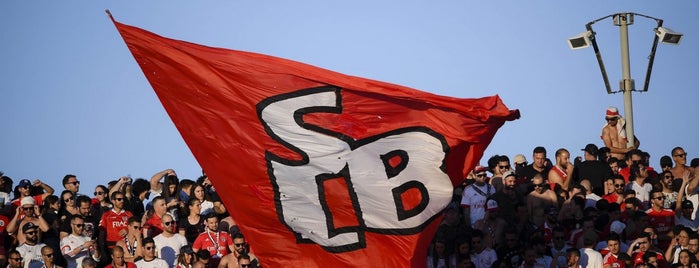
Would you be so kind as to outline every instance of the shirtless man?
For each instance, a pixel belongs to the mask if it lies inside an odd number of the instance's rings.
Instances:
[[[681,178],[685,171],[694,172],[687,164],[687,154],[682,147],[676,147],[671,151],[672,159],[676,165],[670,169],[672,173],[674,178]]]
[[[538,226],[543,226],[545,208],[552,206],[558,207],[558,199],[554,191],[548,189],[544,183],[543,179],[540,175],[537,175],[532,179],[532,183],[534,190],[528,194],[526,198],[528,211],[530,212],[530,220]]]
[[[606,111],[606,118],[607,124],[603,127],[601,137],[606,147],[610,149],[612,156],[621,159],[625,156],[625,153],[640,146],[640,141],[634,136],[634,147],[628,147],[625,129],[625,121],[620,117],[617,107],[609,106]]]
[[[551,168],[548,175],[549,184],[552,190],[553,188],[554,190],[555,184],[559,184],[562,188],[567,191],[570,181],[572,177],[573,167],[572,163],[570,161],[570,156],[569,152],[565,149],[562,148],[557,150],[555,154],[556,160],[556,165]]]

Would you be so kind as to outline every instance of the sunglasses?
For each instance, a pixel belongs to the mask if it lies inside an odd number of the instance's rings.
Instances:
[[[245,243],[234,243],[234,246],[237,247],[241,247],[245,245]]]
[[[250,264],[241,264],[239,265],[243,268],[247,268],[250,267]]]
[[[49,254],[43,255],[48,258],[52,258],[54,254],[52,253]]]
[[[534,189],[535,188],[538,188],[543,187],[544,184],[542,183],[538,184],[533,184]]]
[[[72,199],[74,198],[70,197],[62,200],[66,203],[74,200]]]
[[[33,207],[23,207],[22,209],[25,211],[30,211],[34,209]]]
[[[663,196],[658,196],[660,197],[655,197],[652,199],[659,200],[663,200],[666,198]]]
[[[156,248],[154,247],[145,247],[146,250],[153,250]]]
[[[80,183],[80,181],[76,181],[72,182],[68,182],[67,184],[79,185]]]
[[[10,260],[17,261],[18,261],[20,262],[24,259],[20,257],[18,258],[9,258]]]
[[[605,118],[606,121],[614,121],[618,120],[618,117],[615,117],[611,118]]]
[[[509,169],[510,167],[510,165],[505,165],[507,166],[497,166],[501,169]]]
[[[675,157],[680,157],[685,158],[687,155],[687,153],[682,153],[684,154],[680,154],[672,155]]]
[[[617,188],[621,188],[625,186],[624,184],[615,184],[613,185]]]
[[[76,226],[78,228],[83,228],[84,226],[84,224],[74,224],[74,226]]]
[[[32,231],[28,232],[25,232],[25,235],[34,235],[38,232],[36,231]]]
[[[169,226],[175,222],[173,221],[169,221],[168,222],[164,222],[162,223],[166,226]]]
[[[94,192],[95,197],[96,196],[98,195],[102,195],[106,192]]]
[[[665,179],[674,179],[673,176],[664,176]]]
[[[131,226],[134,228],[132,229],[141,230],[142,227],[140,226]]]
[[[24,185],[26,186],[22,186],[19,188],[29,189],[30,187],[30,185]]]
[[[477,174],[476,177],[481,178],[486,177],[486,174]]]
[[[120,201],[120,202],[124,200],[124,198],[114,198],[115,201]]]

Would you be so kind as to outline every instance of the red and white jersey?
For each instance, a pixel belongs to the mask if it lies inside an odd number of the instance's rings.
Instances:
[[[113,209],[108,211],[103,214],[99,223],[99,226],[103,228],[106,232],[106,241],[115,242],[123,238],[119,234],[120,231],[128,227],[128,219],[133,216],[131,212],[122,209],[122,212],[117,212]]]
[[[652,208],[646,211],[649,219],[649,224],[656,229],[658,233],[666,233],[670,231],[674,225],[675,215],[674,211],[669,209],[662,209],[657,211]]]
[[[610,252],[605,255],[603,259],[603,267],[622,268],[626,267],[625,266],[623,261],[618,260],[618,256],[613,254]]]
[[[194,242],[192,247],[194,251],[202,250],[206,250],[210,252],[212,258],[220,258],[231,252],[229,250],[233,243],[231,236],[227,232],[223,231],[217,232],[210,232],[207,230],[199,235]]]
[[[78,236],[71,234],[63,238],[60,242],[60,249],[62,254],[67,262],[67,268],[75,268],[79,266],[84,258],[90,255],[95,252],[95,247],[84,248],[76,254],[73,254],[73,251],[78,248],[79,248],[87,242],[92,238],[83,236]]]

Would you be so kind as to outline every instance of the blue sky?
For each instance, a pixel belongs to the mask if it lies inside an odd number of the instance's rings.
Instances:
[[[695,18],[699,8],[699,1],[349,1],[337,3],[321,1],[158,1],[27,2],[23,1],[1,1],[0,13],[0,169],[16,181],[23,178],[39,178],[62,190],[60,179],[67,173],[76,174],[82,182],[81,193],[92,193],[95,185],[125,175],[148,178],[157,171],[173,167],[181,178],[197,178],[201,170],[169,118],[104,10],[109,8],[117,20],[168,37],[211,46],[257,52],[299,61],[347,74],[403,85],[438,94],[466,98],[499,94],[508,107],[521,110],[522,118],[505,124],[494,138],[482,161],[494,154],[514,155],[522,152],[530,160],[533,147],[543,145],[552,153],[559,148],[568,148],[575,157],[587,143],[603,144],[599,137],[605,108],[613,104],[623,110],[623,94],[607,95],[592,49],[570,51],[565,40],[583,31],[587,22],[617,12],[634,12],[664,19],[664,25],[686,35],[680,46],[658,45],[649,93],[633,93],[635,132],[642,142],[641,149],[650,151],[653,166],[675,146],[683,146],[691,158],[699,157],[699,144],[696,137],[699,93],[692,77],[699,75],[699,29]],[[629,28],[632,77],[641,90],[656,21],[637,16]],[[619,30],[608,18],[593,25],[612,85],[615,90],[621,77]]]

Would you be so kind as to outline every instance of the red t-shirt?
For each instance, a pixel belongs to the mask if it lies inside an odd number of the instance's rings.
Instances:
[[[674,225],[675,215],[674,211],[669,209],[663,209],[659,211],[656,211],[651,208],[646,211],[649,221],[649,225],[655,228],[658,234],[663,234],[667,233],[671,231]],[[671,241],[665,240],[658,240],[658,246],[663,249],[666,249],[669,245]]]
[[[623,261],[618,260],[618,256],[615,255],[611,253],[607,253],[603,258],[603,266],[605,266],[609,265],[613,268],[624,268],[625,266]]]
[[[233,243],[231,236],[227,232],[223,231],[217,232],[219,233],[213,232],[205,231],[198,236],[194,242],[192,246],[193,250],[196,251],[200,250],[200,249],[209,251],[212,257],[216,256],[220,252],[219,258],[229,253],[229,248]]]
[[[146,229],[150,230],[150,237],[154,237],[163,232],[162,225],[162,218],[156,214],[154,214],[151,218],[147,220],[146,224],[144,224],[143,228]]]
[[[43,203],[43,196],[41,195],[36,195],[31,197],[34,199],[36,207],[37,206],[41,206]],[[21,203],[21,199],[15,199],[11,201],[11,204],[14,209],[15,208],[19,207]]]
[[[106,241],[115,243],[122,238],[118,233],[122,230],[128,228],[128,219],[133,216],[131,212],[124,210],[117,212],[113,209],[108,211],[103,214],[99,223],[99,226],[106,230]]]
[[[137,268],[137,266],[133,263],[129,262],[125,262],[125,267],[128,268]],[[107,268],[113,268],[115,267],[111,264],[110,264],[105,267]]]

